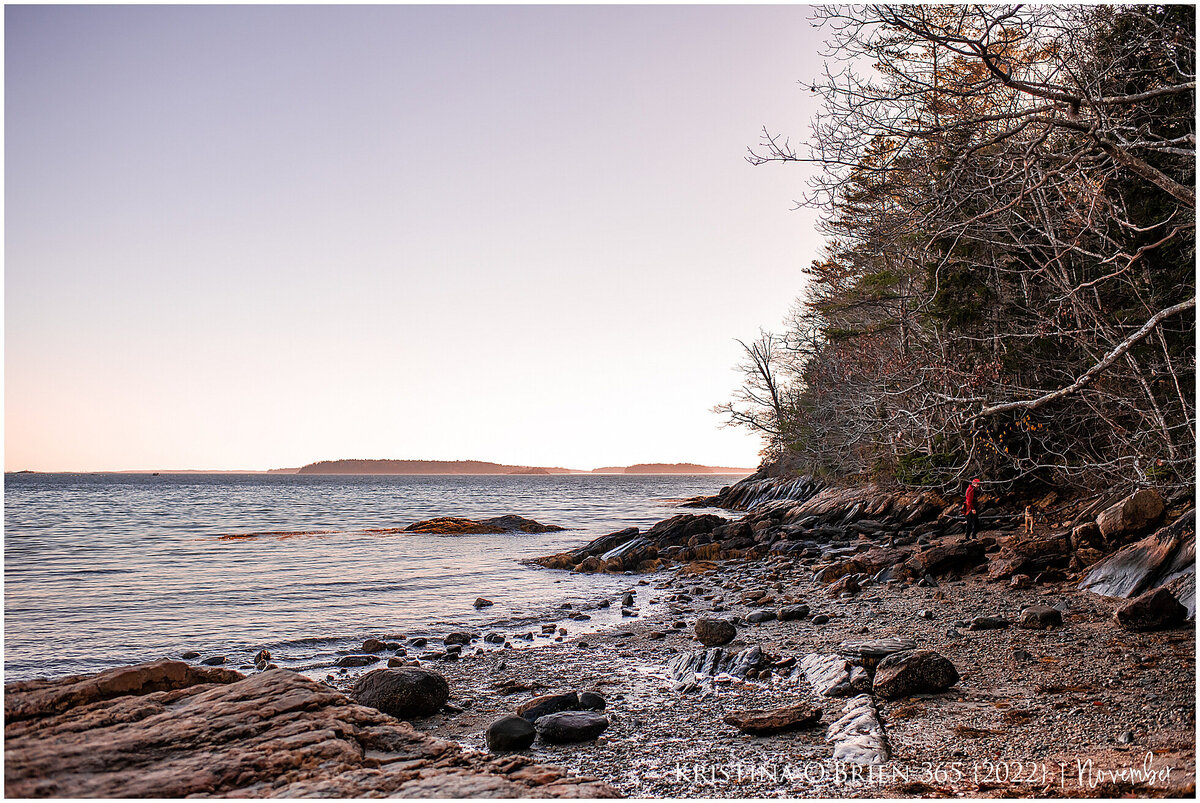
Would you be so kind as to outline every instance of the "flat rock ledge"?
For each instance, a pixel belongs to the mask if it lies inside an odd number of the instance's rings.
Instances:
[[[161,661],[110,670],[94,675],[14,683],[5,687],[5,796],[10,797],[378,797],[617,797],[614,789],[594,779],[568,776],[565,771],[513,755],[498,757],[465,752],[454,743],[420,733],[409,724],[354,702],[340,693],[288,670],[277,669],[246,677],[229,670],[191,667],[179,661]]]

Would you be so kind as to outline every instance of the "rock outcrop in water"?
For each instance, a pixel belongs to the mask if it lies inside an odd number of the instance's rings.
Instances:
[[[506,515],[477,521],[459,517],[443,517],[417,522],[404,528],[402,532],[417,534],[497,534],[523,532],[528,533],[541,533],[562,531],[566,528],[555,525],[546,525],[533,520],[514,515]]]
[[[615,797],[611,787],[591,779],[569,777],[561,770],[536,764],[521,756],[495,758],[463,752],[456,744],[417,732],[412,726],[373,709],[356,704],[342,694],[293,672],[276,669],[246,678],[230,670],[194,668],[180,662],[161,661],[84,676],[9,684],[5,690],[5,795],[11,797],[432,797]]]

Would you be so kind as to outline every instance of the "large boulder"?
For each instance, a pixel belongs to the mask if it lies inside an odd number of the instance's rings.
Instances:
[[[1123,628],[1134,631],[1148,631],[1165,629],[1177,626],[1186,620],[1189,611],[1175,597],[1167,587],[1159,587],[1144,593],[1118,608],[1114,613],[1115,620]]]
[[[552,743],[571,743],[595,740],[609,726],[609,720],[604,715],[588,711],[565,711],[540,717],[534,724],[537,733],[544,741]]]
[[[912,555],[904,565],[916,576],[921,577],[927,574],[937,576],[952,572],[961,573],[983,562],[985,554],[985,546],[978,541],[964,540],[949,544],[934,546]]]
[[[1121,500],[1098,515],[1096,522],[1103,537],[1111,543],[1116,543],[1126,536],[1143,530],[1157,522],[1166,508],[1161,496],[1155,489],[1142,489]]]
[[[350,695],[356,702],[376,709],[400,719],[406,719],[430,716],[440,710],[449,698],[449,686],[445,678],[437,672],[419,667],[405,667],[390,669],[377,669],[366,674],[355,683]]]
[[[532,722],[543,716],[563,711],[577,710],[581,707],[579,703],[578,694],[574,691],[545,695],[533,698],[518,706],[516,710],[516,714]]]
[[[694,629],[697,640],[708,647],[714,647],[726,644],[733,640],[737,634],[736,627],[728,619],[702,618],[697,620]]]
[[[1065,531],[1059,532],[1040,532],[1030,533],[1020,532],[1002,539],[1000,552],[997,557],[1001,561],[1012,561],[1010,574],[1020,574],[1036,575],[1048,569],[1066,567],[1069,563],[1072,555],[1071,534]]]
[[[766,710],[748,710],[732,712],[724,716],[723,721],[735,727],[740,731],[754,735],[765,735],[789,731],[817,724],[822,716],[823,710],[803,702],[792,705]]]
[[[508,715],[491,722],[485,733],[485,738],[488,748],[494,752],[515,751],[524,750],[531,746],[536,737],[536,731],[533,724],[524,717]]]
[[[959,681],[959,675],[953,663],[935,651],[919,649],[919,651],[895,653],[885,658],[877,668],[873,684],[873,690],[875,694],[886,699],[892,699],[913,694],[938,692],[947,689]]]

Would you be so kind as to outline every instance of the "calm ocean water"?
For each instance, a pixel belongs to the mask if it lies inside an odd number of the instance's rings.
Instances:
[[[536,621],[552,621],[563,602],[590,603],[631,586],[630,577],[583,576],[522,565],[519,560],[564,550],[625,526],[645,527],[677,513],[674,500],[717,491],[737,478],[718,475],[623,476],[619,475],[505,476],[96,475],[12,474],[5,476],[5,680],[72,674],[195,651],[226,655],[236,667],[261,648],[270,649],[279,663],[316,675],[367,636],[439,635],[456,628],[518,630]],[[422,519],[450,515],[480,518],[511,513],[570,528],[565,533],[439,536],[370,533],[371,529],[402,527]],[[612,623],[616,610],[595,612],[592,628]],[[471,603],[480,595],[495,601],[495,606],[476,611]]]

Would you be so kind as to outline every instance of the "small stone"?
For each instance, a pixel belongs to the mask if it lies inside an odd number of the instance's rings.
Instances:
[[[926,609],[918,610],[917,617],[927,620],[933,620],[935,617],[934,613],[930,610]]]
[[[1060,611],[1045,605],[1032,605],[1021,612],[1018,624],[1022,629],[1046,629],[1062,625],[1062,615]]]
[[[776,613],[771,610],[762,610],[758,611],[755,611],[746,616],[746,620],[753,624],[758,624],[775,620],[776,618]]]
[[[695,625],[695,636],[703,645],[711,647],[723,645],[733,640],[737,634],[735,626],[727,620],[720,619],[700,618]]]
[[[488,727],[485,733],[485,737],[488,748],[494,752],[517,751],[525,750],[531,746],[536,737],[536,731],[533,724],[523,717],[510,715],[502,717],[492,722]]]
[[[494,602],[488,599],[482,597],[478,597],[473,603],[473,607],[477,609],[494,605]]]
[[[814,707],[806,703],[799,703],[789,706],[765,710],[748,710],[732,712],[724,716],[723,721],[743,732],[754,735],[764,735],[785,732],[817,724],[822,716],[822,709]]]
[[[968,629],[974,631],[1002,629],[1008,628],[1010,624],[1008,620],[1000,617],[990,616],[979,616],[972,619]]]
[[[213,666],[223,665],[226,661],[226,657],[222,655],[208,657],[201,661],[202,665]]]
[[[830,617],[825,614],[818,614],[812,618],[812,623],[815,625],[822,625],[830,621]]]
[[[476,636],[473,634],[465,632],[453,632],[444,637],[443,643],[447,645],[462,645],[469,644]]]
[[[195,659],[200,657],[200,653],[193,651],[189,651],[181,654],[181,658],[186,660],[190,660]]]
[[[810,611],[807,605],[801,604],[781,607],[776,614],[779,621],[790,621],[803,619],[808,616]]]
[[[365,653],[376,653],[384,651],[386,649],[386,645],[382,640],[371,638],[366,640],[365,640],[360,650]]]
[[[585,691],[577,693],[579,709],[587,710],[600,711],[605,709],[606,705],[606,701],[604,697],[594,692]]]
[[[1011,577],[1009,584],[1010,588],[1016,590],[1021,590],[1031,588],[1033,584],[1033,580],[1030,576],[1022,574],[1016,574]]]
[[[261,662],[270,662],[272,657],[270,652],[266,649],[262,649],[255,655],[254,662],[256,665]]]
[[[364,667],[380,661],[379,657],[372,655],[351,655],[340,658],[335,664],[340,667]]]
[[[1135,740],[1135,734],[1131,731],[1124,731],[1118,736],[1117,740],[1119,743],[1128,745],[1133,744]]]

